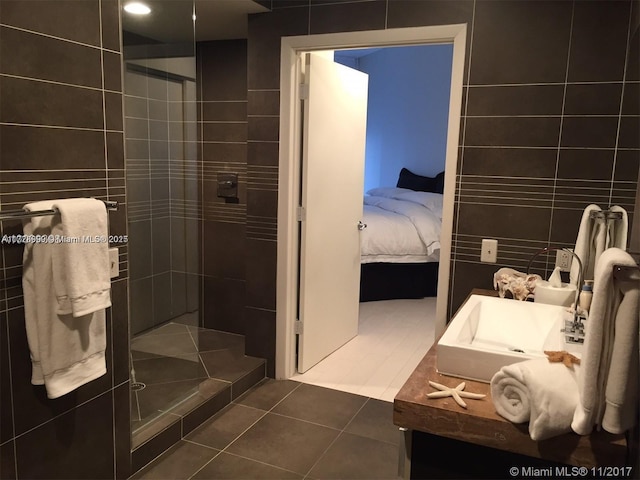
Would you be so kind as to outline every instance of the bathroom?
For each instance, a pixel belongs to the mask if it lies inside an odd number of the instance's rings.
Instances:
[[[329,2],[269,0],[258,3],[271,12],[249,16],[247,38],[210,46],[221,76],[213,82],[222,94],[214,100],[245,102],[247,110],[239,115],[247,130],[231,143],[215,143],[222,170],[240,171],[240,203],[228,207],[245,210],[226,222],[221,216],[205,219],[202,265],[204,313],[210,308],[210,328],[246,335],[246,354],[267,360],[266,375],[275,376],[276,342],[276,256],[280,38],[285,36],[467,23],[468,27],[452,245],[448,311],[454,312],[474,287],[490,288],[496,265],[479,263],[481,238],[499,238],[498,265],[523,270],[532,254],[548,244],[572,248],[582,210],[590,203],[623,206],[629,213],[632,226],[639,170],[639,132],[638,1],[591,2],[378,0]],[[117,0],[21,2],[1,1],[0,10],[0,208],[12,210],[34,200],[67,196],[92,196],[126,203],[120,6]],[[54,402],[29,383],[30,365],[24,327],[24,306],[21,287],[21,248],[3,245],[0,305],[0,478],[127,478],[131,471],[129,336],[131,291],[127,245],[120,245],[120,275],[112,284],[112,307],[108,316],[109,342],[108,375]],[[127,208],[109,213],[111,235],[128,234]],[[2,221],[2,234],[18,234],[21,226]],[[202,179],[214,189],[215,178]]]

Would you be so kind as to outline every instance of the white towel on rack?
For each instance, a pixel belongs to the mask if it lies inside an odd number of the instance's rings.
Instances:
[[[76,318],[69,314],[62,315],[57,313],[58,304],[54,288],[53,259],[60,244],[31,242],[25,244],[23,259],[23,286],[26,332],[32,363],[32,384],[45,386],[49,398],[57,398],[105,374],[106,370],[105,354],[106,344],[105,309],[83,317]],[[59,220],[53,215],[32,217],[24,222],[24,235],[41,235],[46,236],[52,234],[52,224]],[[29,211],[53,209],[53,201],[30,203],[24,207]]]
[[[585,328],[586,334],[580,373],[578,377],[579,403],[574,413],[571,426],[575,432],[584,435],[591,433],[594,426],[599,425],[611,433],[621,433],[634,425],[638,398],[638,334],[640,310],[638,286],[616,280],[613,276],[613,265],[637,265],[632,257],[621,249],[611,248],[605,251],[600,258],[596,267],[592,302]]]
[[[107,238],[108,234],[108,219],[105,205],[102,201],[90,198],[56,200],[52,206],[59,211],[61,222],[54,222],[53,233],[61,238],[73,240],[74,243],[62,242],[54,258],[54,280],[58,304],[58,313],[63,314],[71,313],[76,317],[83,316],[111,306],[110,297],[110,269]]]
[[[591,212],[598,212],[602,210],[598,205],[592,204],[587,206],[583,212],[578,232],[574,253],[582,260],[584,279],[592,279],[596,261],[597,251],[601,253],[604,249],[604,244],[606,240],[606,230],[603,229],[598,231],[597,226],[602,223],[590,218]],[[578,262],[572,262],[570,273],[570,283],[577,284],[579,276],[579,267]]]
[[[617,205],[611,207],[609,211],[615,213],[620,213],[622,218],[620,219],[613,219],[607,220],[607,248],[619,248],[626,251],[627,249],[628,223],[628,216],[625,209]]]

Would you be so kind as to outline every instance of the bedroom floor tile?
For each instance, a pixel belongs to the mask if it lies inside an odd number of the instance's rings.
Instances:
[[[390,402],[434,342],[435,297],[414,300],[394,300],[360,303],[359,335],[303,374],[296,374],[291,379],[296,381],[357,394]]]

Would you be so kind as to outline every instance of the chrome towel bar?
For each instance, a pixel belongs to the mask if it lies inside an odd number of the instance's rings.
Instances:
[[[47,210],[42,210],[32,211],[20,210],[6,211],[4,212],[0,211],[0,221],[16,219],[20,219],[36,217],[40,216],[53,215],[59,212],[54,209],[49,209]],[[118,211],[118,201],[101,200],[105,203],[107,210],[112,211]]]

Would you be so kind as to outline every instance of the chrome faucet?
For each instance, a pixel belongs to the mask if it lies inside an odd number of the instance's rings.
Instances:
[[[554,247],[546,247],[534,253],[529,262],[526,269],[528,275],[533,261],[540,254],[546,254],[552,251],[562,251],[571,254],[578,262],[579,267],[574,305],[573,321],[569,320],[565,320],[565,326],[564,330],[566,343],[583,343],[585,335],[584,331],[586,316],[583,312],[579,310],[579,299],[582,289],[583,275],[584,275],[582,262],[578,255],[568,248]]]

